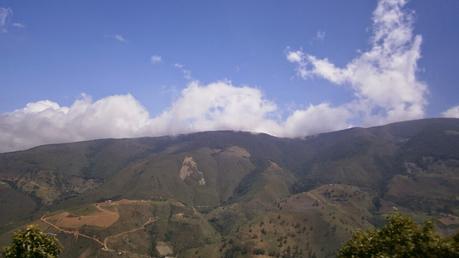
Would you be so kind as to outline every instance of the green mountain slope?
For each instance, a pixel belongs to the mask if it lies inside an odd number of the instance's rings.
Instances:
[[[370,128],[355,128],[298,139],[277,138],[264,134],[224,131],[198,133],[171,137],[124,139],[107,139],[65,144],[46,145],[23,151],[0,154],[0,243],[5,244],[13,229],[35,221],[47,230],[58,234],[66,249],[63,257],[110,257],[120,252],[130,257],[166,256],[191,257],[249,257],[257,255],[295,257],[332,257],[341,243],[349,238],[354,229],[378,226],[382,215],[396,209],[413,214],[417,219],[434,218],[441,232],[446,234],[459,230],[459,123],[459,119],[423,119]],[[61,214],[65,220],[90,219],[99,214],[93,209],[108,203],[119,204],[112,210],[119,213],[116,223],[108,225],[85,225],[61,229],[97,237],[101,241],[108,236],[131,230],[135,231],[109,239],[112,251],[107,251],[96,241],[61,232],[39,219],[54,214]],[[92,215],[88,218],[80,213],[86,209]],[[144,226],[149,218],[158,219]]]

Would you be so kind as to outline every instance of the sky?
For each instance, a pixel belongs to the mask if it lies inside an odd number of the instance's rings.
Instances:
[[[0,0],[0,152],[20,150],[44,144],[97,139],[168,135],[214,130],[235,130],[261,132],[281,137],[300,137],[357,126],[369,127],[393,122],[431,117],[459,117],[459,50],[459,1],[378,0],[238,1],[209,0],[205,1],[91,1],[42,1]]]

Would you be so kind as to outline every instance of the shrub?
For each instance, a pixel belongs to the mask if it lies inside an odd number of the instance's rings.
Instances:
[[[11,244],[5,248],[4,253],[4,257],[9,258],[15,258],[19,257],[24,258],[51,258],[56,257],[62,252],[62,248],[59,242],[56,237],[47,234],[43,232],[35,225],[28,225],[24,230],[20,230],[15,233],[12,240]]]
[[[432,221],[428,221],[421,225],[416,224],[411,217],[398,213],[394,213],[388,217],[385,225],[379,229],[372,229],[365,231],[359,231],[355,233],[351,240],[344,244],[338,253],[338,258],[357,258],[364,257],[368,258],[375,257],[381,258],[390,257],[419,257],[440,258],[459,257],[459,246],[458,237],[448,238],[443,238],[437,234],[434,230]]]

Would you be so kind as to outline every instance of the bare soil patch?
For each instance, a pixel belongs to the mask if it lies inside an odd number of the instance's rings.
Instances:
[[[162,241],[158,241],[156,244],[156,249],[160,256],[165,256],[174,254],[173,253],[173,248],[167,243]]]
[[[74,215],[68,212],[64,212],[48,217],[47,216],[47,220],[58,226],[63,228],[74,229],[78,229],[85,225],[106,228],[110,226],[116,222],[119,218],[119,213],[116,211],[112,211],[108,210],[96,205],[97,211],[91,214],[80,216]]]

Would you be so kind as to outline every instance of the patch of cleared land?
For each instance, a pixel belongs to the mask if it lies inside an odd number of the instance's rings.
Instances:
[[[120,217],[118,212],[105,209],[100,204],[96,204],[97,210],[93,213],[87,215],[79,216],[66,212],[59,213],[46,218],[50,222],[58,226],[63,228],[74,229],[78,229],[85,225],[106,228],[110,226],[116,222]]]
[[[171,246],[167,243],[162,241],[158,241],[156,244],[156,249],[160,256],[164,256],[171,255],[173,254],[173,250]]]
[[[251,156],[249,152],[245,149],[241,147],[237,146],[232,146],[226,149],[225,148],[224,154],[229,155],[231,155],[242,158],[248,158]]]

